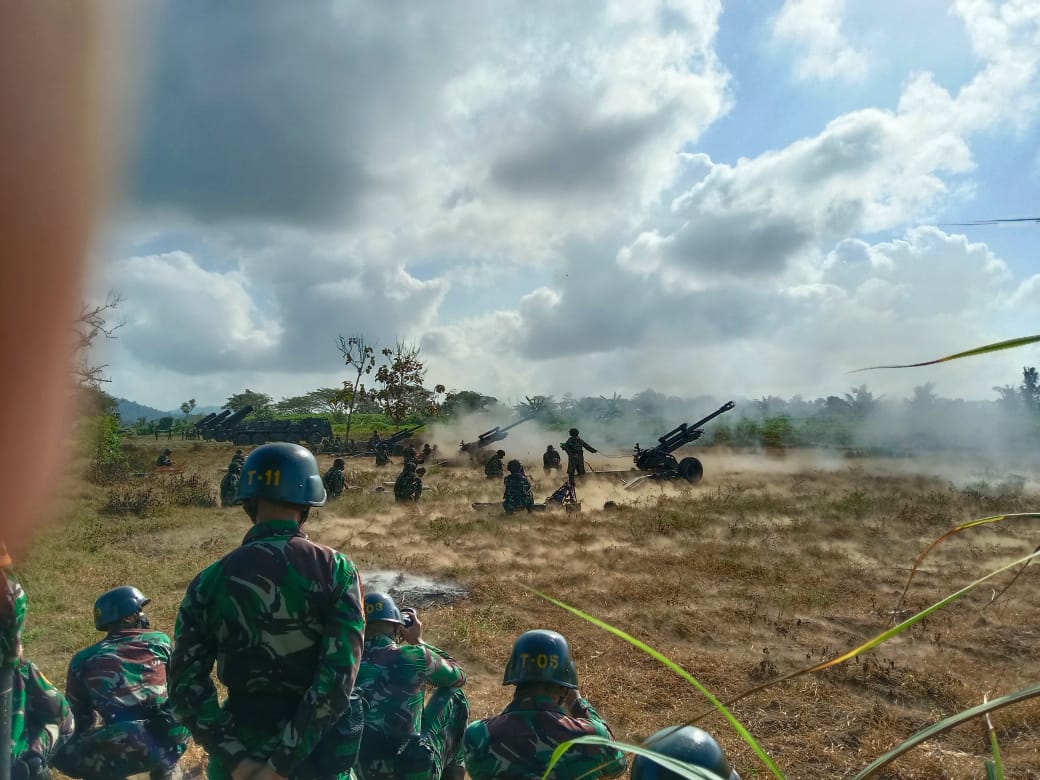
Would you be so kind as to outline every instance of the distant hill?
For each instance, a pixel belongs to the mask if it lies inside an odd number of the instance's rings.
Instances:
[[[122,398],[117,398],[117,411],[124,423],[134,423],[142,417],[149,421],[157,420],[169,416],[179,419],[183,416],[180,409],[163,411]],[[197,406],[193,412],[193,416],[203,415],[220,410],[220,406]]]

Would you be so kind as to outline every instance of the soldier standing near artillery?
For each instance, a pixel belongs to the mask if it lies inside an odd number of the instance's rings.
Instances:
[[[509,473],[504,480],[505,491],[504,493],[503,508],[508,515],[516,511],[526,510],[529,514],[533,511],[534,501],[530,481],[526,476],[520,461],[513,459],[506,465]]]
[[[385,442],[377,438],[374,445],[375,465],[379,467],[387,465],[390,463],[390,458],[389,445]]]
[[[502,450],[497,450],[495,454],[486,462],[484,470],[485,477],[489,479],[495,479],[502,478],[503,474],[503,460],[506,453]]]
[[[167,634],[152,630],[142,609],[151,601],[133,586],[121,586],[105,592],[96,601],[93,609],[95,628],[107,632],[103,640],[78,652],[70,662],[66,684],[66,691],[75,721],[75,733],[55,758],[55,766],[70,777],[100,780],[147,772],[152,780],[172,777],[173,769],[187,746],[189,732],[174,719],[167,700],[167,668],[171,652],[171,643]],[[95,728],[95,712],[103,723]]]
[[[344,475],[345,461],[341,458],[336,458],[323,477],[323,483],[329,496],[333,497],[337,497],[341,496],[345,488],[345,473]]]
[[[584,449],[592,453],[597,453],[596,449],[592,447],[580,437],[578,428],[571,428],[569,431],[569,439],[565,442],[561,443],[561,448],[568,454],[567,474],[571,477],[585,474]]]
[[[466,771],[472,780],[493,780],[501,777],[534,778],[543,776],[555,748],[564,742],[584,735],[596,735],[613,739],[611,730],[579,692],[576,670],[565,637],[553,631],[533,630],[522,634],[516,641],[506,667],[503,684],[517,686],[513,699],[500,715],[471,723],[466,730],[463,741]],[[590,780],[620,776],[626,769],[626,759],[621,749],[596,745],[575,745],[565,752],[555,766],[549,778],[584,778]]]
[[[348,778],[358,742],[348,739],[361,717],[351,706],[350,695],[361,659],[364,619],[358,573],[352,562],[340,552],[308,540],[301,528],[311,508],[325,504],[326,493],[313,455],[297,444],[279,443],[259,446],[246,458],[238,498],[253,524],[240,546],[199,574],[189,586],[179,611],[171,666],[171,699],[178,715],[209,755],[208,777],[259,780],[295,777]],[[210,674],[216,661],[218,677],[229,693],[222,706]]]
[[[465,671],[448,654],[423,641],[422,626],[414,610],[405,609],[403,615],[389,594],[372,592],[365,595],[366,622],[364,652],[356,687],[368,705],[359,758],[361,773],[366,780],[459,780],[463,778],[461,743],[468,717],[469,705],[462,688],[466,681]],[[424,703],[425,685],[435,688],[431,697]]]
[[[233,506],[237,495],[240,478],[241,463],[233,459],[229,465],[227,471],[220,484],[220,489],[221,507],[227,507]]]
[[[172,449],[164,449],[161,455],[156,458],[156,467],[169,467],[173,465],[172,459],[169,457],[172,453]]]

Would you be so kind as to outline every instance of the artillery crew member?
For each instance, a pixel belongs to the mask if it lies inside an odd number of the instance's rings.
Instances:
[[[564,742],[581,736],[596,735],[613,739],[610,729],[579,692],[576,670],[565,638],[554,631],[534,630],[523,634],[516,640],[505,671],[503,685],[517,685],[513,700],[500,715],[471,723],[466,730],[463,741],[466,771],[472,780],[491,780],[502,777],[533,778],[542,776],[556,747]],[[555,766],[550,778],[606,778],[620,776],[627,769],[624,753],[618,748],[596,745],[575,745],[565,752]]]
[[[420,463],[424,463],[432,456],[433,452],[431,446],[428,442],[423,445],[421,453],[419,454],[418,461]]]
[[[422,624],[413,610],[405,609],[403,615],[389,594],[370,592],[365,595],[366,622],[364,652],[356,686],[367,705],[360,755],[361,772],[366,780],[395,780],[399,778],[430,778],[446,780],[463,780],[461,744],[469,713],[469,705],[462,688],[466,681],[465,671],[448,654],[425,642],[422,636]],[[427,685],[434,686],[434,691],[424,705],[424,690]]]
[[[326,493],[313,455],[297,444],[279,443],[258,446],[245,461],[238,498],[253,524],[240,546],[200,573],[189,585],[178,614],[171,671],[171,698],[177,714],[209,755],[209,778],[263,778],[309,776],[347,779],[356,754],[357,741],[344,740],[344,733],[354,734],[350,695],[361,659],[364,625],[359,576],[353,563],[343,554],[309,540],[301,529],[311,508],[325,504]],[[218,678],[229,694],[221,706],[211,674],[216,661]]]
[[[241,470],[241,466],[245,459],[242,449],[236,449],[236,450],[231,459],[231,464],[237,463]]]
[[[172,459],[169,457],[173,450],[166,448],[156,460],[156,467],[169,467],[173,465]]]
[[[337,497],[341,496],[345,488],[345,473],[344,475],[345,461],[341,458],[336,458],[333,462],[331,467],[327,470],[323,477],[323,483],[329,496],[333,497]]]
[[[561,470],[561,457],[559,451],[556,450],[552,444],[549,444],[546,450],[543,454],[543,466],[544,470],[547,475],[554,471]]]
[[[644,747],[697,768],[707,769],[715,775],[726,780],[741,780],[739,774],[731,768],[722,749],[711,735],[699,728],[687,725],[667,727],[653,734],[643,743]],[[681,776],[677,773],[667,769],[643,756],[636,756],[633,762],[630,780],[681,780]]]
[[[580,437],[578,428],[571,428],[569,431],[569,439],[565,442],[561,443],[561,448],[568,454],[568,461],[567,470],[568,476],[585,475],[584,449],[592,453],[597,453],[596,449],[592,447]]]
[[[418,501],[422,493],[422,477],[425,473],[425,468],[417,467],[415,461],[406,461],[401,473],[395,482],[394,487],[395,500],[399,503]]]
[[[390,454],[389,447],[387,443],[377,438],[374,445],[375,465],[378,467],[386,465],[390,463]]]
[[[54,765],[70,777],[92,780],[120,777],[146,772],[154,779],[172,777],[172,771],[187,746],[189,732],[173,718],[167,699],[167,668],[171,653],[171,642],[166,634],[152,629],[142,609],[151,601],[134,586],[120,586],[104,593],[96,600],[93,611],[95,628],[107,634],[101,641],[78,652],[73,658],[68,669],[66,692],[75,720],[75,734],[55,757]],[[101,725],[95,728],[95,712],[101,717]]]
[[[495,454],[486,462],[484,471],[486,478],[491,479],[501,478],[503,475],[503,460],[506,453],[502,450],[497,450]]]
[[[220,491],[221,507],[227,507],[233,506],[237,495],[240,478],[241,463],[233,459],[229,465],[227,471],[220,484]]]
[[[504,480],[505,490],[504,494],[503,507],[506,512],[510,514],[516,511],[525,510],[529,513],[533,511],[534,501],[530,481],[526,476],[519,460],[513,459],[506,465],[509,473]]]
[[[413,445],[410,443],[403,448],[402,453],[404,462],[418,462],[418,456]]]

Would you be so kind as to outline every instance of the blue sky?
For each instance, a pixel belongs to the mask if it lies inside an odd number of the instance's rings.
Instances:
[[[922,372],[848,375],[859,366],[924,359],[1035,330],[1040,301],[1039,226],[954,228],[943,224],[992,217],[1040,216],[1037,114],[1040,76],[1040,8],[1028,0],[847,3],[835,0],[717,3],[690,0],[487,4],[458,0],[434,6],[348,2],[222,4],[187,0],[164,5],[154,19],[123,194],[98,242],[95,291],[119,290],[125,327],[106,350],[114,394],[165,409],[191,397],[210,405],[248,387],[280,398],[343,380],[335,336],[359,332],[384,345],[402,338],[422,345],[432,383],[510,398],[536,394],[631,394],[648,387],[673,395],[828,395],[862,382],[895,398],[930,380],[943,395],[986,399],[1039,357],[1027,350]]]

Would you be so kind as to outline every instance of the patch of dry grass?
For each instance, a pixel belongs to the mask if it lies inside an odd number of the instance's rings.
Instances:
[[[845,650],[886,628],[914,558],[933,537],[955,523],[990,513],[1034,509],[1037,497],[1017,485],[952,483],[904,461],[825,462],[810,456],[758,459],[706,452],[707,479],[698,486],[653,484],[629,494],[607,477],[578,485],[583,513],[518,515],[472,511],[470,502],[501,500],[501,485],[472,470],[432,468],[426,477],[427,492],[419,506],[402,507],[372,488],[397,476],[396,468],[377,470],[365,459],[348,460],[348,483],[362,486],[311,514],[310,535],[349,554],[362,570],[394,568],[460,581],[471,590],[469,599],[424,613],[429,640],[453,654],[467,667],[474,718],[499,711],[509,698],[500,676],[513,639],[525,629],[548,626],[570,639],[584,690],[623,740],[632,741],[705,710],[703,699],[658,664],[627,645],[531,595],[521,584],[534,586],[632,633],[668,655],[723,698]],[[1036,573],[1027,570],[1014,589],[989,607],[990,591],[974,593],[864,657],[826,673],[784,683],[741,700],[733,710],[790,778],[845,777],[926,724],[976,703],[1014,690],[1040,677],[1037,635]],[[97,593],[129,581],[152,596],[154,624],[169,632],[185,585],[197,571],[236,545],[249,525],[241,510],[175,506],[143,517],[103,517],[105,490],[71,484],[62,521],[44,533],[21,568],[31,601],[27,650],[51,677],[61,681],[71,652],[95,640],[89,609]],[[959,536],[936,551],[915,580],[905,608],[921,609],[994,567],[1027,553],[1037,544],[1032,526],[1005,525]],[[981,778],[986,747],[982,727],[964,726],[927,744],[888,768],[885,778]],[[1028,703],[994,716],[1009,777],[1040,776],[1040,704]],[[234,447],[174,442],[174,460],[216,482]],[[745,778],[760,776],[757,761],[721,718],[710,714],[701,724],[716,734]],[[557,484],[536,474],[535,496],[546,496]],[[614,512],[599,509],[609,500],[620,504]],[[323,470],[332,456],[318,456]]]

